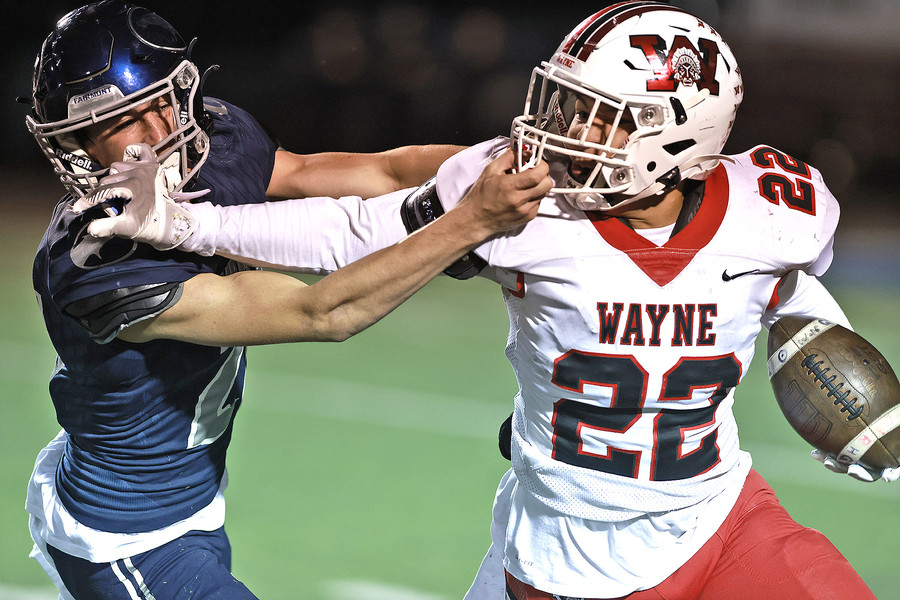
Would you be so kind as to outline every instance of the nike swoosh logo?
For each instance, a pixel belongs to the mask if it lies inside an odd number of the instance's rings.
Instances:
[[[761,273],[759,269],[755,269],[742,272],[731,275],[727,274],[727,270],[723,270],[722,277],[722,281],[728,282],[743,276],[748,275]]]

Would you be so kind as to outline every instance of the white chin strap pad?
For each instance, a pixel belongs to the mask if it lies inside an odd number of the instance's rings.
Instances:
[[[613,205],[608,202],[604,196],[598,193],[583,192],[569,194],[569,200],[573,205],[582,210],[599,210],[605,212],[619,210],[645,198],[666,192],[671,188],[660,182],[656,181],[637,194],[628,197]],[[683,179],[703,179],[716,168],[721,160],[734,161],[729,157],[717,154],[711,155],[702,155],[691,158],[678,167],[681,175],[679,181]],[[701,169],[694,169],[705,162],[712,162]]]

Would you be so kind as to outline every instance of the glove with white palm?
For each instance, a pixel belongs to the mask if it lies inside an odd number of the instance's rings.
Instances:
[[[146,144],[133,144],[126,147],[122,162],[115,162],[110,167],[110,174],[103,178],[93,193],[75,202],[71,210],[81,213],[95,207],[102,207],[109,216],[92,221],[88,227],[88,233],[96,238],[122,237],[149,244],[159,250],[170,250],[182,243],[197,227],[197,219],[184,207],[178,204],[205,195],[209,190],[194,192],[168,192],[164,171],[151,147]],[[121,209],[117,205],[117,201],[121,201]]]
[[[849,464],[838,461],[834,455],[818,450],[813,450],[810,455],[823,464],[825,467],[834,472],[849,475],[861,481],[868,482],[874,482],[879,480],[883,480],[887,482],[892,482],[900,478],[900,468],[887,468],[881,471],[874,470],[863,466],[858,463],[851,463]]]

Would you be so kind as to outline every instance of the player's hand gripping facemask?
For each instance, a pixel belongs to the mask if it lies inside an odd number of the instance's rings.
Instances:
[[[110,168],[110,174],[101,180],[100,185],[88,196],[80,199],[73,204],[72,210],[80,213],[98,207],[103,208],[108,217],[92,221],[88,227],[88,234],[98,238],[107,238],[114,235],[149,244],[159,250],[170,250],[182,243],[197,228],[197,218],[178,203],[205,195],[209,190],[187,193],[169,192],[166,185],[165,168],[159,164],[152,148],[146,144],[134,144],[126,148],[123,162],[113,163]]]

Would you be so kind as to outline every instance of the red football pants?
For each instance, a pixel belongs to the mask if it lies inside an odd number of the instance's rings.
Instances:
[[[875,600],[874,595],[844,557],[822,533],[803,527],[794,521],[780,504],[772,489],[755,470],[751,470],[736,504],[716,533],[689,561],[656,587],[624,596],[629,600]],[[510,600],[556,600],[557,596],[537,590],[506,573],[507,593]]]

